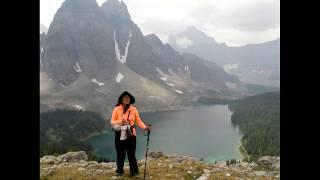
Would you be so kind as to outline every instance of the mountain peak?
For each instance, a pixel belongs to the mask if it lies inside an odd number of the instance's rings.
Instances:
[[[107,16],[111,17],[109,18],[120,20],[118,19],[125,20],[131,20],[131,18],[126,5],[122,0],[121,2],[118,0],[108,0],[102,4],[101,8]]]
[[[193,26],[189,26],[191,27],[188,27],[183,31],[177,34],[169,36],[169,40],[170,44],[179,49],[180,48],[184,48],[188,47],[189,45],[187,44],[200,44],[204,46],[216,46],[214,47],[220,46],[216,41],[215,39],[209,36],[195,27]],[[181,44],[186,44],[186,46],[187,47],[184,47],[185,45],[181,45],[177,44],[178,41],[185,42]]]
[[[89,9],[95,9],[99,8],[98,4],[97,4],[96,0],[65,0],[62,5],[61,8],[65,8],[77,10],[81,9],[80,10],[84,9],[88,10]]]
[[[102,4],[107,4],[117,6],[125,6],[126,8],[126,4],[122,1],[116,0],[107,0]]]
[[[185,31],[190,32],[195,32],[202,33],[200,30],[193,26],[190,26],[186,28]]]
[[[191,27],[187,27],[183,33],[196,35],[199,36],[208,37],[209,39],[209,36],[200,30],[193,26],[189,26]]]
[[[156,34],[152,33],[153,34],[149,34],[145,36],[145,38],[154,42],[158,44],[163,44],[161,40],[160,39]]]

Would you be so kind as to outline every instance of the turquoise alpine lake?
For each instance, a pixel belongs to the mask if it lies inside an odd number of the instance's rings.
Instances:
[[[212,105],[208,106],[196,106],[186,110],[177,111],[153,112],[140,113],[141,119],[147,124],[152,124],[152,130],[150,136],[149,151],[160,151],[169,154],[174,154],[190,156],[200,158],[207,162],[212,162],[220,160],[234,159],[241,160],[242,158],[239,150],[241,135],[238,128],[233,126],[231,122],[231,117],[232,113],[229,109],[227,105]],[[112,160],[116,160],[116,152],[114,142],[114,132],[108,129],[96,136],[89,138],[86,142],[93,146],[96,153]],[[138,160],[143,159],[145,154],[147,137],[143,135],[143,130],[137,126],[137,139],[136,156]]]

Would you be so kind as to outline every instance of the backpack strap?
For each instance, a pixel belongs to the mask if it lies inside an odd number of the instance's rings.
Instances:
[[[130,126],[130,130],[133,134],[133,128],[136,128],[135,124],[131,125]],[[128,116],[127,121],[129,118],[129,116],[131,111],[130,110]]]
[[[128,121],[130,114],[131,111],[129,109],[129,113],[127,119]]]

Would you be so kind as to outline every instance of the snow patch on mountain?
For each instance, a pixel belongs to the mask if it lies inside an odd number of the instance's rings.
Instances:
[[[160,77],[162,78],[159,78],[166,82],[169,80],[171,81],[169,82],[172,82],[167,85],[172,86],[171,83],[173,83],[174,83],[174,86],[183,87],[187,86],[187,82],[183,76],[183,74],[182,74],[180,69],[179,74],[175,73],[170,67],[168,70],[169,74],[164,73],[159,67],[156,67],[156,71],[158,72]]]
[[[93,81],[91,82],[98,84],[96,85],[102,86],[105,84],[101,82],[99,82],[94,78],[90,80]]]
[[[79,64],[79,62],[76,62],[76,66],[73,67],[75,71],[79,73],[83,71],[82,70]]]
[[[125,54],[123,55],[120,54],[120,51],[118,43],[116,39],[116,33],[114,30],[114,36],[115,52],[116,56],[119,61],[124,64],[126,62],[128,53],[128,49],[130,45],[132,34],[130,30],[129,32],[129,39],[126,45],[125,50]]]
[[[167,81],[167,77],[160,77],[161,80],[166,81]]]
[[[191,74],[191,72],[188,65],[185,65],[184,69],[186,69],[184,70],[190,74]]]
[[[74,105],[74,107],[78,110],[82,110],[84,108],[82,106],[78,105]]]
[[[123,74],[119,72],[117,75],[116,80],[117,84],[118,82],[119,84],[124,77],[124,75]]]
[[[183,94],[183,92],[176,89],[175,90],[176,92],[180,94]]]
[[[171,83],[166,82],[166,84],[172,87],[175,86],[173,85],[175,84]]]

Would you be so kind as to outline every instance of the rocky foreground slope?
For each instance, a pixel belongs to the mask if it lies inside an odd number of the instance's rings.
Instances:
[[[150,152],[148,158],[146,179],[196,179],[201,180],[230,179],[234,180],[237,179],[242,180],[253,179],[251,180],[260,179],[280,179],[280,157],[276,157],[266,156],[262,157],[256,162],[246,163],[248,162],[238,162],[228,166],[225,161],[221,161],[214,163],[207,163],[195,158],[186,156],[170,155],[163,154],[162,152]],[[143,179],[144,164],[144,160],[137,161],[140,169],[140,175],[133,178],[129,177],[129,167],[127,162],[125,166],[125,175],[121,177],[116,177],[115,172],[116,166],[115,162],[103,163],[98,163],[94,161],[88,161],[88,157],[84,151],[80,151],[78,152],[71,152],[58,156],[45,156],[40,159],[40,176],[42,180],[47,179],[51,179],[55,180],[62,179],[74,180],[85,179],[91,180],[114,179]]]

